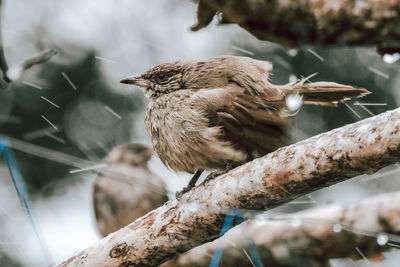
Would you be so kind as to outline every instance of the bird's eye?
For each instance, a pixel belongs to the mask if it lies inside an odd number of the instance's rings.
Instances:
[[[161,81],[165,80],[166,76],[167,77],[165,73],[161,73],[158,75],[158,79]]]

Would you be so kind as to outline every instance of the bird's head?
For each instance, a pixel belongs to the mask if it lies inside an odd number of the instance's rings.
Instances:
[[[122,83],[135,85],[144,89],[147,94],[151,97],[149,98],[155,98],[161,95],[170,93],[171,92],[183,89],[185,89],[183,78],[186,68],[187,63],[183,63],[178,61],[171,63],[165,63],[154,67],[150,69],[143,74],[139,76],[135,77],[128,77],[120,81]]]
[[[110,153],[107,160],[108,164],[128,164],[132,166],[136,166],[143,167],[147,166],[147,162],[152,158],[153,152],[152,148],[147,145],[140,143],[128,143],[130,144],[125,144],[115,147]]]
[[[121,80],[121,83],[136,85],[145,89],[149,96],[153,99],[158,97],[175,91],[187,89],[195,90],[212,88],[225,87],[228,83],[233,82],[238,84],[242,87],[251,90],[258,84],[262,87],[268,86],[262,82],[267,82],[268,73],[272,68],[270,63],[249,58],[232,56],[222,56],[208,59],[204,61],[197,61],[183,62],[179,61],[161,64],[150,69],[143,74],[137,77],[129,77]]]

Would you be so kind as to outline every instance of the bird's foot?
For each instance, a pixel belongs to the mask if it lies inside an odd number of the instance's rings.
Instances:
[[[189,185],[185,187],[181,190],[176,192],[175,195],[176,199],[178,200],[186,193],[191,190],[194,186],[190,187]]]
[[[194,188],[197,181],[203,171],[203,169],[198,169],[190,181],[189,184],[180,191],[177,191],[175,194],[176,199],[179,200],[182,196],[193,188]],[[203,184],[221,175],[226,173],[239,165],[232,163],[227,163],[225,167],[223,169],[210,173],[205,179],[202,183]]]
[[[195,185],[197,181],[201,175],[203,171],[203,169],[198,169],[194,175],[189,182],[187,186],[182,189],[181,191],[177,191],[175,194],[176,199],[179,200],[184,194],[192,189]]]
[[[196,186],[193,183],[189,183],[188,185],[181,190],[176,192],[175,195],[176,199],[179,200],[182,196]],[[207,176],[203,182],[203,183],[213,179],[218,176],[223,174],[224,173],[228,171],[228,170],[223,169],[223,170],[218,171],[211,173]]]
[[[234,168],[238,166],[232,163],[227,163],[225,167],[225,168],[222,169],[211,173],[207,176],[203,182],[204,183],[205,183],[221,175],[226,173]]]
[[[207,176],[203,182],[204,183],[206,183],[211,180],[229,171],[230,170],[223,169],[221,170],[219,170],[211,173]]]

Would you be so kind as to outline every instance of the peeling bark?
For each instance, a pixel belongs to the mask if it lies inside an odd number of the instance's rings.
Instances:
[[[199,0],[197,16],[199,21],[192,26],[192,30],[198,30],[208,25],[214,15],[218,12],[222,12],[222,18],[220,23],[235,23],[248,31],[261,40],[266,40],[278,43],[288,48],[294,48],[306,44],[339,45],[377,45],[380,54],[400,52],[400,0],[289,0]]]
[[[386,194],[365,200],[358,203],[343,205],[332,205],[320,207],[270,220],[266,219],[251,220],[244,224],[238,226],[231,230],[221,238],[193,249],[181,255],[176,259],[167,262],[160,266],[165,267],[174,266],[178,267],[209,266],[211,258],[217,249],[224,248],[221,266],[253,266],[243,250],[248,250],[247,236],[251,237],[258,250],[262,261],[265,266],[298,266],[298,262],[311,266],[329,266],[327,262],[329,259],[346,257],[355,258],[361,258],[354,247],[358,247],[371,261],[384,258],[379,252],[389,249],[391,242],[399,244],[400,237],[392,241],[390,234],[396,235],[400,234],[400,192]],[[382,239],[380,245],[377,241],[378,236]],[[389,241],[384,244],[383,240],[387,237]]]
[[[151,212],[67,260],[59,266],[156,266],[192,248],[217,238],[227,213],[233,208],[259,210],[269,209],[316,190],[364,173],[372,173],[400,159],[400,108],[319,135],[280,149],[261,158],[256,159],[212,180],[198,186],[187,193],[180,200],[169,201],[163,206]]]

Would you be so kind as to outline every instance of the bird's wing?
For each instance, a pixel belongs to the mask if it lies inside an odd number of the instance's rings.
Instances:
[[[280,116],[280,110],[283,105],[283,99],[265,100],[268,98],[248,94],[246,90],[234,83],[230,83],[228,87],[203,90],[197,92],[197,107],[205,111],[210,121],[210,126],[222,126],[224,136],[220,138],[229,139],[236,147],[250,153],[257,152],[258,156],[273,151],[282,146],[287,138],[285,130],[289,125],[287,118]]]

